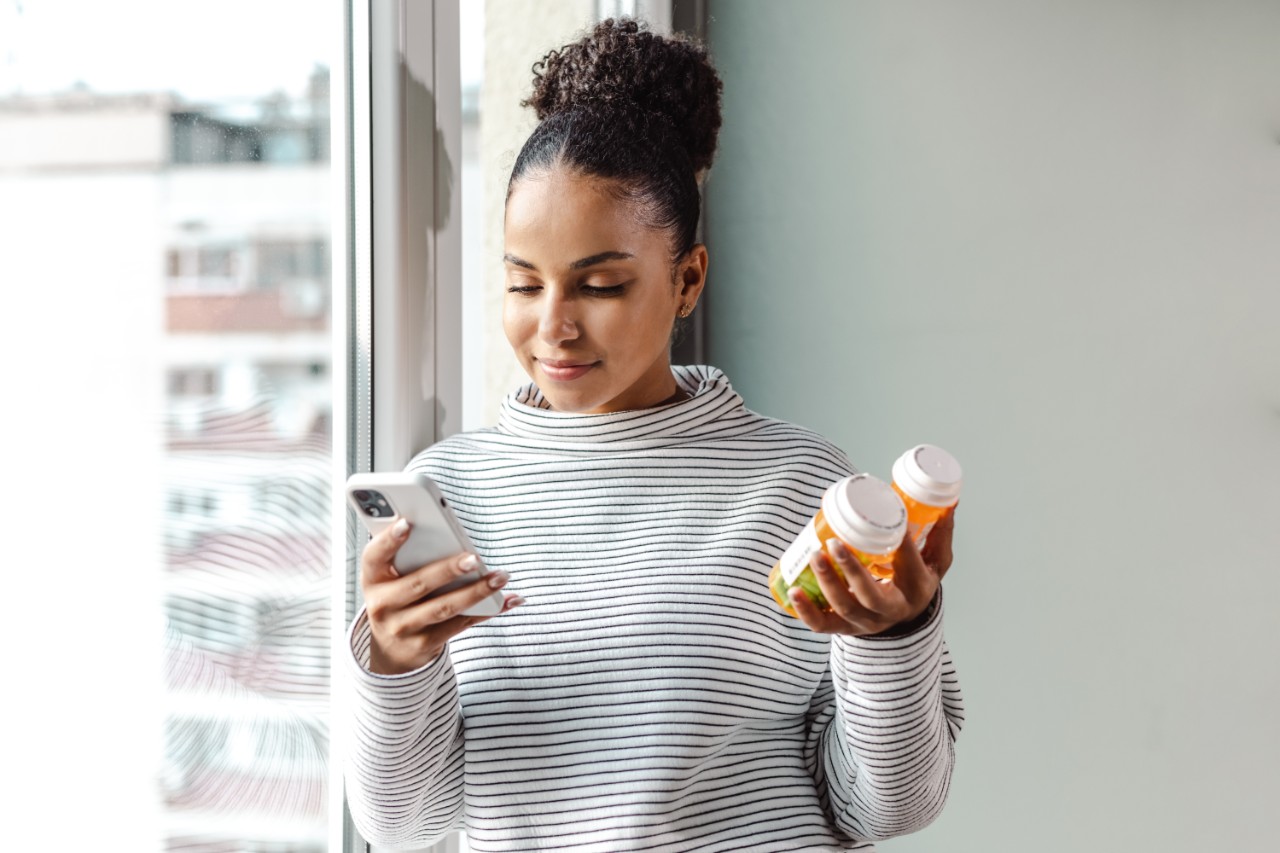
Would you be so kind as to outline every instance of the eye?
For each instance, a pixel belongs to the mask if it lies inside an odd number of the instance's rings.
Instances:
[[[581,290],[588,295],[604,297],[614,296],[618,296],[622,294],[626,286],[625,283],[611,286],[596,286],[585,284],[581,285]]]
[[[524,294],[530,294],[535,292],[540,289],[540,285],[533,280],[522,277],[510,279],[510,282],[506,292]]]

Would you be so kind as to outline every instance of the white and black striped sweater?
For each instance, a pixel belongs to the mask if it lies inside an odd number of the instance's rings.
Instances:
[[[771,567],[818,507],[824,488],[854,470],[841,450],[811,431],[748,411],[721,371],[698,366],[673,368],[691,399],[657,408],[592,416],[550,410],[533,384],[506,398],[498,427],[453,436],[420,453],[409,466],[438,482],[489,568],[507,570],[527,604],[459,635],[435,662],[412,673],[384,677],[367,671],[369,627],[362,612],[351,626],[345,770],[350,806],[358,828],[374,844],[422,847],[464,823],[473,850],[678,851],[871,851],[868,840],[909,833],[932,821],[944,805],[963,713],[960,692],[943,638],[940,596],[924,626],[900,637],[850,638],[818,634],[779,610],[765,585]]]

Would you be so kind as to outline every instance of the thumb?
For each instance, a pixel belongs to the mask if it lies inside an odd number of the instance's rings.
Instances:
[[[365,584],[382,583],[401,576],[394,566],[393,561],[400,548],[409,537],[411,530],[411,524],[404,518],[398,518],[394,523],[385,528],[371,539],[365,548],[361,560],[361,572],[362,580]]]
[[[952,547],[956,506],[952,506],[938,521],[928,535],[922,555],[925,561],[941,579],[951,566],[953,559]]]

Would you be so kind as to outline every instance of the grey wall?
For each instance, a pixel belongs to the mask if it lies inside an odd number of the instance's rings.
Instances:
[[[951,800],[941,820],[920,834],[882,844],[884,851],[1271,851],[1280,762],[1280,648],[1273,614],[1280,586],[1280,4],[1273,0],[1033,2],[984,0],[893,2],[711,0],[709,34],[726,86],[722,151],[708,183],[710,360],[725,369],[752,408],[814,427],[847,449],[857,466],[886,477],[895,454],[921,440],[952,448],[968,474],[958,518],[958,560],[947,580],[948,632],[969,708]]]

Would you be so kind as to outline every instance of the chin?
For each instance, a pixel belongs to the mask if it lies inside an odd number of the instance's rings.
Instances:
[[[588,412],[607,405],[614,395],[602,385],[607,385],[607,376],[599,375],[599,368],[571,382],[559,382],[544,376],[535,368],[529,372],[544,397],[554,410],[579,413]]]
[[[573,387],[557,387],[553,382],[538,386],[554,410],[575,413],[589,413],[604,409],[611,409],[610,404],[617,398],[619,391],[600,387],[602,383],[594,383],[577,388]]]
[[[553,389],[549,391],[546,387],[539,386],[543,396],[549,403],[554,410],[572,413],[583,413],[591,411],[600,407],[607,403],[607,399],[601,399],[596,395],[581,393],[567,392]]]

